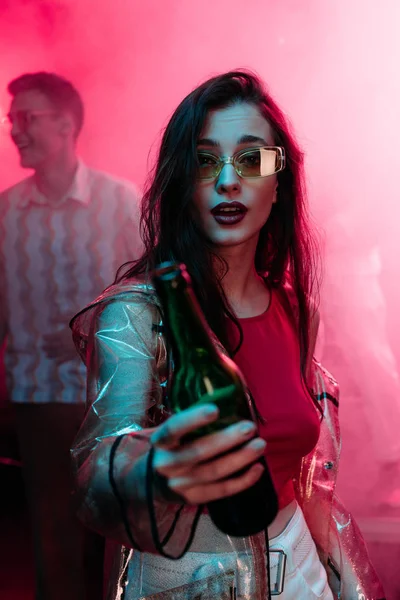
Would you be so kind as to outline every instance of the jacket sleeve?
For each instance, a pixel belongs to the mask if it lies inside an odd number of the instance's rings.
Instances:
[[[319,442],[311,454],[304,458],[298,486],[298,498],[312,535],[319,551],[320,557],[327,571],[329,584],[336,598],[343,600],[384,600],[384,594],[381,584],[372,564],[361,532],[351,513],[343,506],[336,494],[336,483],[341,445],[340,431],[338,415],[339,397],[339,386],[331,374],[316,361],[313,361],[313,390],[316,398],[323,409],[324,417],[321,423],[321,430]]]
[[[385,600],[385,595],[380,581],[371,562],[368,551],[361,532],[352,514],[347,511],[335,494],[333,500],[330,533],[330,552],[332,561],[338,568],[340,576],[340,597],[344,600]]]
[[[145,468],[150,445],[148,441],[152,428],[160,419],[157,411],[162,404],[162,398],[159,371],[156,364],[157,344],[157,334],[152,331],[156,307],[145,301],[139,301],[130,297],[110,299],[95,309],[84,346],[87,366],[87,414],[72,448],[72,455],[76,481],[76,500],[79,516],[87,526],[124,545],[145,551],[154,552],[144,481]],[[181,551],[193,518],[193,508],[185,506],[181,514],[177,529],[166,548],[172,554]],[[179,506],[159,501],[155,506],[156,517],[161,539],[165,537],[171,526]],[[124,524],[120,505],[115,496],[110,483],[110,452],[116,437],[125,434],[115,454],[114,467],[114,480],[126,511],[129,528],[135,543],[128,535]]]

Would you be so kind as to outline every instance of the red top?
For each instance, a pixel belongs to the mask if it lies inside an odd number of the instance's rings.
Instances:
[[[290,503],[294,498],[293,478],[298,473],[302,458],[313,450],[318,440],[320,428],[320,416],[305,386],[301,375],[299,341],[293,326],[286,312],[276,294],[272,292],[269,307],[265,313],[254,317],[239,319],[244,335],[243,343],[234,359],[242,372],[264,422],[259,424],[259,435],[267,441],[266,458],[279,498],[280,509]],[[236,327],[232,324],[230,328],[236,342],[237,337]]]

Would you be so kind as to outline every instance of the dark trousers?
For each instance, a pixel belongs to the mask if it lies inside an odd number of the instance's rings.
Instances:
[[[45,404],[15,404],[16,424],[23,467],[23,474],[31,516],[36,578],[36,600],[100,600],[102,596],[103,542],[101,538],[85,529],[79,522],[75,515],[71,500],[73,486],[71,470],[70,448],[82,421],[84,412],[84,406],[53,403]]]

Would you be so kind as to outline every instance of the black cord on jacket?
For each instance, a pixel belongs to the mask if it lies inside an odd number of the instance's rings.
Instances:
[[[180,506],[175,515],[174,519],[170,528],[162,541],[160,540],[156,518],[154,499],[154,473],[153,469],[154,447],[152,446],[149,451],[146,470],[146,499],[150,522],[153,543],[156,549],[163,557],[175,560],[182,558],[192,544],[195,533],[204,505],[199,505],[194,518],[189,536],[182,552],[177,556],[173,556],[164,551],[165,546],[171,538],[175,530],[182,512],[184,505]],[[122,520],[126,534],[133,548],[139,551],[142,551],[139,545],[136,541],[132,533],[129,522],[127,508],[123,498],[120,493],[114,476],[115,458],[116,452],[122,440],[127,434],[122,434],[115,439],[111,448],[109,462],[109,480],[114,495],[118,503]],[[148,441],[148,438],[135,433],[135,437],[143,440]]]
[[[173,534],[183,508],[183,505],[178,509],[171,527],[163,541],[161,543],[159,536],[155,511],[153,487],[154,479],[153,467],[154,453],[154,446],[152,446],[148,454],[146,478],[146,492],[153,542],[158,552],[164,557],[170,559],[177,560],[183,557],[189,549],[193,541],[197,526],[199,520],[204,508],[204,505],[199,505],[196,512],[187,541],[182,552],[177,556],[173,556],[164,551],[164,547]]]
[[[194,518],[189,536],[182,552],[177,556],[173,556],[163,550],[174,533],[184,506],[183,504],[177,511],[172,524],[164,539],[160,541],[155,511],[153,486],[154,482],[153,459],[154,461],[154,446],[151,446],[148,456],[146,471],[146,498],[150,521],[153,543],[160,555],[166,558],[174,560],[178,560],[184,556],[189,549],[192,543],[200,517],[204,509],[204,505],[199,505]],[[134,538],[129,523],[127,508],[117,486],[114,474],[115,456],[118,448],[123,439],[127,434],[122,434],[115,439],[111,448],[109,462],[109,479],[111,487],[120,509],[121,517],[125,530],[127,536],[133,548],[139,551],[142,551],[139,545]],[[266,528],[265,532],[266,546],[266,560],[268,600],[271,600],[270,571],[269,542],[268,531]],[[143,440],[148,441],[148,438],[135,433],[135,437]]]
[[[112,490],[117,501],[119,506],[120,511],[126,534],[133,548],[139,551],[141,551],[140,547],[135,540],[132,534],[129,524],[127,516],[127,512],[124,501],[122,497],[119,492],[114,475],[114,471],[115,455],[118,448],[122,440],[127,434],[122,434],[115,439],[112,445],[110,453],[109,464],[109,479]]]

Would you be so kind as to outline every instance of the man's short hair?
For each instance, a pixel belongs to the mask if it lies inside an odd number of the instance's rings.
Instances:
[[[82,129],[84,118],[84,108],[82,98],[72,83],[60,76],[53,73],[43,72],[37,72],[35,73],[26,73],[12,80],[8,85],[8,91],[13,97],[22,92],[34,90],[43,94],[51,101],[55,108],[61,111],[66,111],[72,114],[76,127],[76,138]]]

